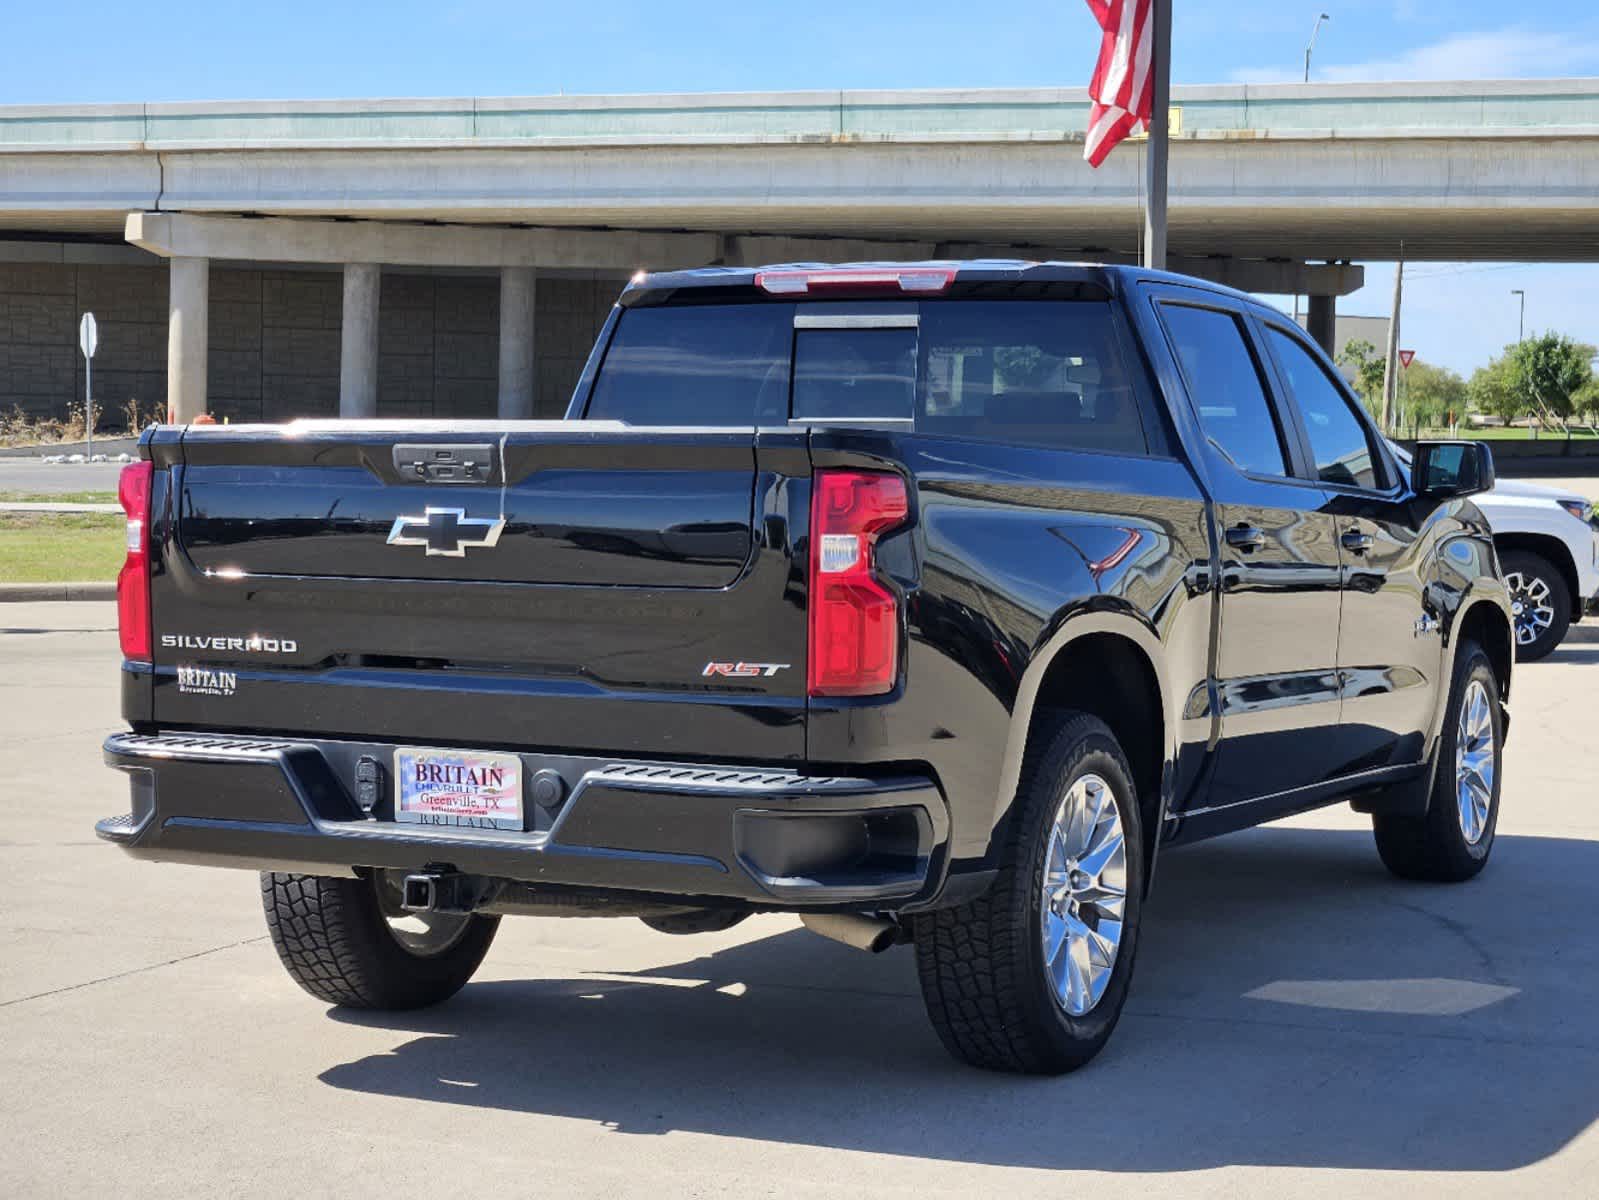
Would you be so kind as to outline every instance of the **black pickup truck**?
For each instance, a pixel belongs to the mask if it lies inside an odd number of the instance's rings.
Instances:
[[[142,858],[258,869],[273,943],[302,987],[330,1004],[399,1009],[442,1001],[467,983],[505,914],[635,916],[671,934],[726,928],[754,911],[794,911],[815,931],[870,950],[911,940],[931,1021],[952,1053],[979,1066],[1034,1072],[1071,1070],[1100,1049],[1124,1005],[1157,850],[1340,801],[1372,815],[1381,859],[1404,878],[1462,881],[1483,868],[1495,836],[1512,651],[1510,612],[1486,523],[1467,496],[1492,484],[1492,458],[1478,443],[1421,443],[1405,474],[1324,355],[1277,311],[1239,293],[1182,277],[1109,266],[984,262],[688,270],[635,278],[608,319],[562,422],[378,421],[152,429],[122,480],[129,555],[118,582],[125,731],[104,752],[131,785],[131,812],[99,823],[98,834]]]

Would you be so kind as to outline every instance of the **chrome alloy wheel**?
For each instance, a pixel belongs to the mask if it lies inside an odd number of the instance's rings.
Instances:
[[[1525,646],[1536,642],[1552,625],[1554,617],[1550,586],[1547,581],[1536,575],[1529,576],[1520,571],[1506,573],[1505,583],[1511,599],[1516,640],[1519,645]]]
[[[1473,679],[1468,685],[1462,699],[1457,731],[1455,763],[1458,817],[1466,842],[1475,845],[1483,838],[1491,807],[1497,762],[1493,719],[1487,690],[1481,680]]]
[[[432,957],[450,950],[466,934],[471,922],[471,914],[407,911],[403,905],[405,871],[378,870],[374,875],[374,884],[380,909],[391,935],[401,948],[416,957]]]
[[[1115,794],[1103,777],[1090,773],[1076,779],[1060,803],[1050,832],[1040,899],[1043,960],[1057,1002],[1070,1016],[1085,1016],[1099,1002],[1109,984],[1122,938],[1127,882],[1124,830]]]

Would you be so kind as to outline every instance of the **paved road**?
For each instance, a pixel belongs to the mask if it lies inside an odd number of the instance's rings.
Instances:
[[[0,836],[0,1080],[0,1195],[524,1195],[581,1196],[1239,1196],[1593,1195],[1599,1172],[1599,936],[1599,805],[1595,805],[1592,696],[1599,673],[1599,631],[1582,630],[1549,660],[1518,672],[1500,844],[1489,872],[1460,888],[1401,885],[1382,873],[1362,822],[1340,809],[1172,854],[1163,864],[1128,1013],[1109,1051],[1076,1077],[1042,1080],[983,1075],[947,1061],[923,1019],[908,950],[870,959],[770,917],[722,934],[670,939],[633,922],[508,920],[477,981],[440,1010],[403,1016],[346,1016],[308,998],[288,982],[264,939],[253,875],[129,861],[92,838],[91,821],[126,806],[116,779],[99,765],[98,740],[116,721],[113,613],[107,604],[0,606],[0,705],[10,731],[0,753],[8,825]]]
[[[122,464],[114,462],[98,463],[47,463],[32,458],[0,458],[0,492],[16,492],[57,495],[82,491],[115,491]]]

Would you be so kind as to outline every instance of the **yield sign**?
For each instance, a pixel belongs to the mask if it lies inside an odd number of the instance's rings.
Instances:
[[[1416,351],[1407,349],[1402,349],[1397,352],[1403,368],[1408,368],[1411,364],[1415,356]]]

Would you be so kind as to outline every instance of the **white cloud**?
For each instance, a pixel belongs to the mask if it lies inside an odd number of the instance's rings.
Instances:
[[[1511,28],[1495,31],[1454,34],[1429,45],[1419,46],[1394,56],[1352,64],[1331,63],[1313,68],[1312,80],[1324,82],[1356,82],[1410,80],[1451,80],[1556,77],[1564,75],[1593,73],[1599,69],[1599,38],[1569,33],[1544,33]],[[1233,82],[1296,82],[1301,76],[1294,72],[1275,69],[1243,69],[1232,72]]]

